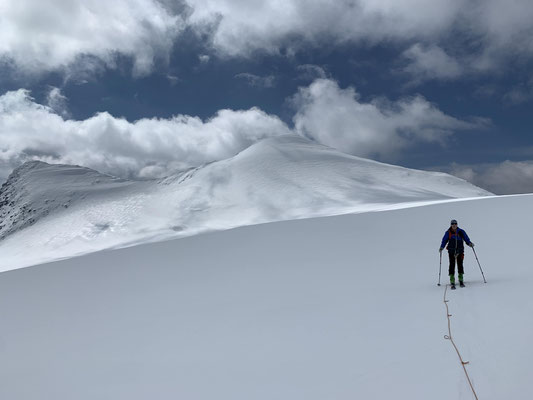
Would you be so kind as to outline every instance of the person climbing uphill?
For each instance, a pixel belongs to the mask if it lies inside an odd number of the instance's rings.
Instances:
[[[474,247],[474,243],[470,239],[465,231],[458,227],[458,222],[454,219],[452,219],[450,228],[445,233],[440,246],[439,251],[441,254],[447,243],[447,248],[449,256],[449,273],[451,289],[455,289],[455,265],[457,260],[459,282],[461,287],[464,287],[464,270],[463,266],[464,254],[464,247],[463,240],[469,247]]]

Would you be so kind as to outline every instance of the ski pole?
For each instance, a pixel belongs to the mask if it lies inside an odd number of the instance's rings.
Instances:
[[[484,280],[484,283],[488,283],[487,282],[484,275],[483,271],[479,262],[479,260],[476,253],[474,248],[472,246],[472,249],[474,253],[475,257],[481,272]]]
[[[442,256],[442,252],[438,252],[440,253],[439,270],[439,280],[437,286],[441,286],[440,282],[441,278],[441,272]]]

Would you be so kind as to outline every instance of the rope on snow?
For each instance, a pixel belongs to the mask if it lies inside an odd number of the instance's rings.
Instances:
[[[466,365],[470,363],[467,361],[465,362],[462,357],[457,346],[456,345],[453,339],[451,331],[451,322],[450,317],[453,315],[449,313],[448,301],[446,297],[448,285],[447,283],[445,286],[444,296],[443,300],[446,307],[446,311],[448,323],[448,335],[444,335],[444,339],[449,340],[452,344],[458,356],[465,374],[471,389],[476,400],[478,400],[478,397],[473,386],[467,370]]]

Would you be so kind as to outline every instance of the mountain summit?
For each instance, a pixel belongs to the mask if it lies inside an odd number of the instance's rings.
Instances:
[[[192,235],[197,233],[281,220],[326,216],[408,206],[414,203],[440,201],[448,199],[487,196],[489,192],[447,174],[414,170],[350,156],[295,135],[265,139],[251,146],[232,158],[211,163],[174,176],[152,181],[129,181],[102,174],[90,169],[76,166],[54,165],[38,162],[27,163],[15,170],[0,191],[1,250],[8,265],[25,265],[103,249]],[[31,252],[27,252],[27,246],[34,247]],[[28,259],[30,253],[38,259]]]

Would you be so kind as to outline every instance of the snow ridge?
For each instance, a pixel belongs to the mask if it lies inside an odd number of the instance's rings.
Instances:
[[[38,162],[24,164],[12,174],[0,191],[2,225],[0,229],[1,249],[4,256],[0,263],[0,269],[33,264],[104,249],[114,248],[193,235],[200,233],[268,222],[374,211],[445,200],[486,196],[491,194],[464,181],[446,174],[414,170],[347,155],[297,136],[290,135],[262,140],[231,158],[211,163],[161,180],[131,181],[120,179],[78,166],[54,165]]]
[[[118,178],[103,174],[85,167],[59,164],[53,165],[39,161],[29,161],[14,170],[0,189],[0,240],[17,231],[32,225],[41,219],[62,209],[68,208],[71,204],[87,198],[88,194],[99,190],[106,191],[112,186],[124,184],[126,181]]]

